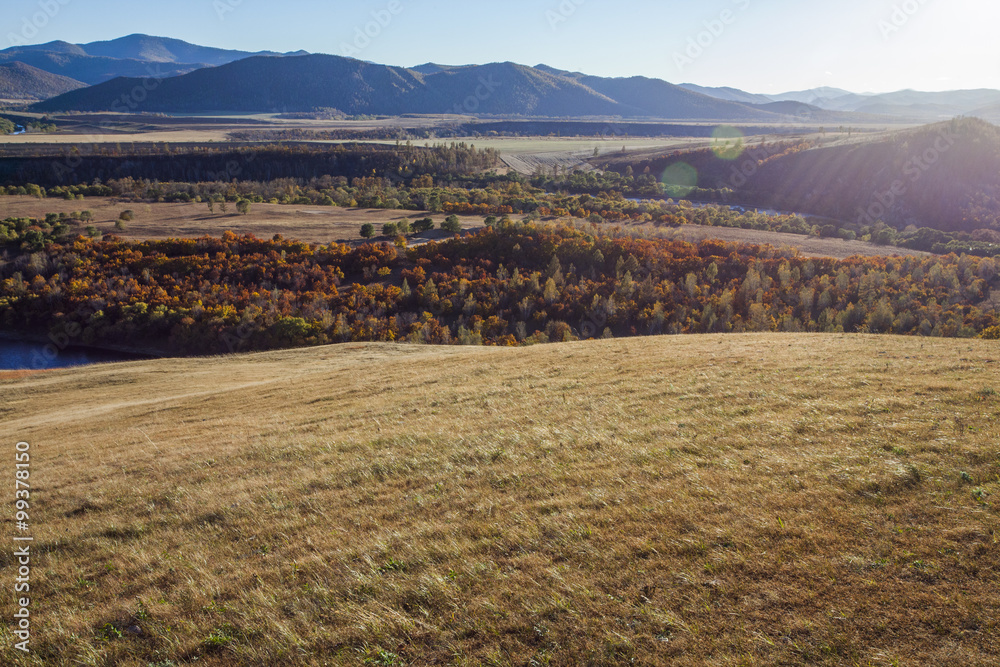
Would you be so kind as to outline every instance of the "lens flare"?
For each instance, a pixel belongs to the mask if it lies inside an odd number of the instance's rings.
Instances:
[[[666,193],[671,197],[684,197],[697,187],[698,179],[698,173],[696,168],[684,162],[677,162],[667,167],[662,176],[661,181],[666,188]]]
[[[741,131],[734,127],[730,126],[719,126],[713,131],[712,138],[712,149],[716,156],[722,159],[731,161],[739,158],[742,154],[744,150],[744,136]]]

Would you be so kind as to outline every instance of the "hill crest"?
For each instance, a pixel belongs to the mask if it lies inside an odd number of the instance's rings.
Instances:
[[[13,62],[0,64],[0,99],[19,100],[34,100],[51,98],[70,91],[86,87],[86,84],[67,77],[53,74],[21,62]]]

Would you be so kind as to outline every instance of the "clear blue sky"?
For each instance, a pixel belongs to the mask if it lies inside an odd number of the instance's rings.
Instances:
[[[995,35],[1000,19],[1000,3],[990,0],[567,0],[389,0],[350,2],[338,0],[171,0],[167,2],[137,2],[133,0],[5,0],[5,20],[0,26],[0,47],[10,46],[10,34],[23,34],[26,20],[44,24],[30,42],[45,42],[58,39],[78,43],[114,38],[137,32],[178,38],[203,45],[246,50],[307,51],[342,54],[345,46],[354,46],[356,33],[394,2],[399,11],[377,35],[354,55],[380,63],[410,66],[430,61],[451,64],[478,63],[508,60],[531,65],[542,64],[604,76],[640,75],[712,86],[734,86],[755,92],[770,93],[828,85],[860,92],[882,92],[907,88],[934,90],[982,87],[1000,88],[1000,42]],[[47,5],[54,17],[39,15]],[[690,47],[690,40],[701,41],[701,47]]]

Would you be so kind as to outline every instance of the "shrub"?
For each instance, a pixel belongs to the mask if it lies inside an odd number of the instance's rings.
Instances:
[[[119,220],[122,221],[128,222],[133,220],[135,215],[134,211],[130,210],[123,210],[119,216]]]
[[[459,218],[454,215],[449,215],[441,225],[441,229],[448,232],[457,233],[461,231],[462,227]]]
[[[361,226],[360,235],[364,238],[368,239],[372,238],[376,235],[374,225],[370,223],[366,223]]]
[[[435,226],[435,224],[432,218],[424,218],[418,220],[413,223],[413,229],[417,232],[423,232],[433,230]]]

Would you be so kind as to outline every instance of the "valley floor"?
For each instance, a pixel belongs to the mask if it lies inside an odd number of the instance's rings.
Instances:
[[[32,444],[32,655],[11,657],[9,620],[0,626],[5,664],[43,665],[254,664],[735,664],[986,665],[999,661],[1000,503],[1000,350],[994,342],[890,337],[775,334],[638,338],[505,349],[354,344],[224,358],[145,361],[39,373],[0,373],[1,417],[9,454],[19,440]],[[0,558],[0,576],[11,582],[15,565],[8,547]],[[13,599],[0,599],[0,617],[13,618]]]
[[[222,213],[217,206],[211,213],[205,203],[130,203],[104,197],[93,197],[83,200],[41,199],[25,196],[0,196],[0,219],[11,217],[32,217],[43,220],[47,213],[71,213],[89,209],[94,216],[92,224],[103,234],[113,234],[129,240],[139,240],[209,236],[219,237],[226,231],[266,238],[279,234],[286,238],[314,243],[328,243],[335,240],[360,241],[361,224],[372,223],[380,234],[383,223],[432,217],[438,228],[447,215],[415,211],[265,204],[254,204],[249,215],[238,215],[230,203],[228,213]],[[684,225],[677,229],[631,224],[629,228],[650,230],[654,235],[675,237],[692,242],[714,239],[736,242],[797,247],[805,256],[844,258],[855,255],[868,256],[899,255],[926,256],[930,254],[892,246],[880,246],[865,242],[734,228]],[[465,230],[483,226],[482,216],[459,216]],[[115,229],[115,223],[124,210],[134,211],[134,219],[126,224],[124,230]],[[422,235],[417,239],[447,237],[445,233],[439,231]]]

